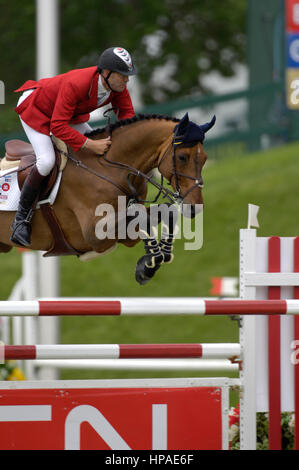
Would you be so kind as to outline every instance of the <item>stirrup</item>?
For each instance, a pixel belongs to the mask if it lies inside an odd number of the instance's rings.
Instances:
[[[18,215],[18,211],[17,213],[10,228],[13,233],[19,225],[24,223],[30,225],[31,223],[34,212],[34,210],[32,209],[30,209],[25,218],[21,219],[17,221]]]

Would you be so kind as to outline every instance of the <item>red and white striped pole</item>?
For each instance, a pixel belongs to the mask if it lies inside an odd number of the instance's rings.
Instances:
[[[17,301],[0,301],[0,316],[81,316],[90,315],[94,316],[113,315],[181,315],[292,315],[299,315],[299,300],[288,299],[286,300],[204,300],[200,298],[181,298],[124,298],[121,300],[51,300]]]
[[[208,344],[191,343],[187,344],[105,344],[99,345],[95,344],[53,345],[0,345],[0,355],[4,360],[8,360],[12,359],[16,360],[55,359],[112,359],[147,358],[151,359],[156,358],[191,358],[214,359],[234,359],[240,356],[240,345],[237,343],[222,343]]]

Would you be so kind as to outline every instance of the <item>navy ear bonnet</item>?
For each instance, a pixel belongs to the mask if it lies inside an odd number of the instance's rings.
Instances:
[[[195,145],[199,142],[203,143],[205,137],[205,133],[214,126],[216,120],[216,116],[214,115],[210,122],[202,125],[197,125],[190,120],[187,112],[175,127],[174,130],[174,134],[173,145],[179,145],[181,144],[187,146],[191,146]]]

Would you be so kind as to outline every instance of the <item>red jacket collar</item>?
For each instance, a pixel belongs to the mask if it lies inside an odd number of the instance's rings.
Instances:
[[[98,85],[99,73],[97,68],[96,67],[95,73],[91,81],[90,87],[88,93],[88,97],[90,98],[93,96],[97,96],[98,90]]]

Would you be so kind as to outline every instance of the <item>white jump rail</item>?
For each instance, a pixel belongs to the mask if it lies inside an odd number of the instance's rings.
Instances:
[[[47,366],[52,367],[58,370],[89,370],[100,371],[104,370],[113,371],[129,371],[152,372],[162,371],[167,372],[171,371],[176,372],[180,371],[183,372],[196,372],[209,373],[213,372],[222,373],[232,373],[237,374],[239,371],[239,362],[235,363],[228,359],[214,359],[192,358],[174,358],[136,359],[132,358],[128,359],[63,359],[39,359],[32,361],[37,368]],[[234,385],[240,385],[241,383],[236,377]]]

